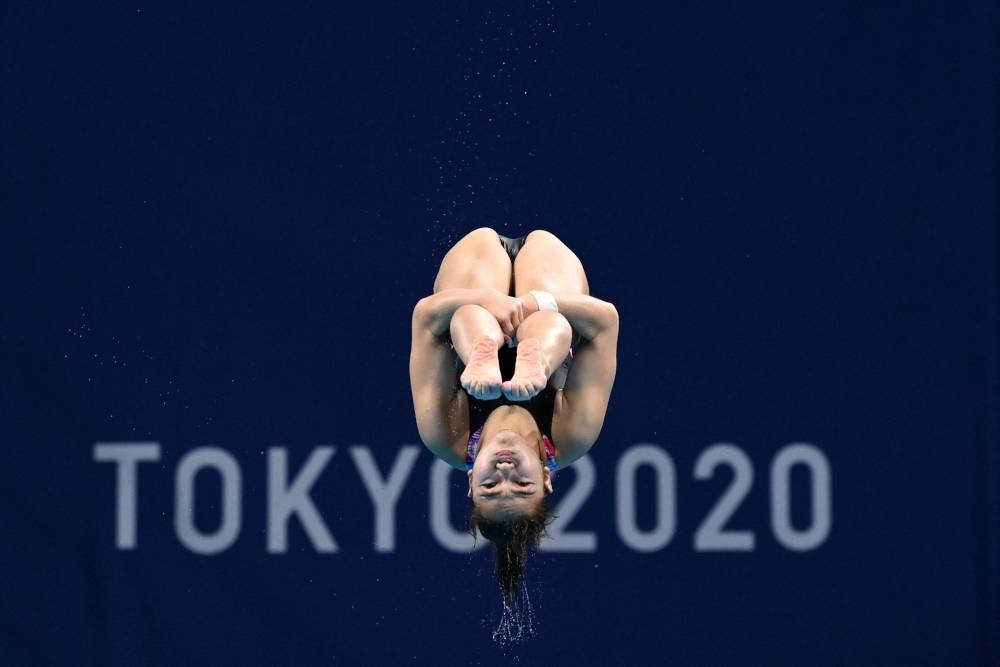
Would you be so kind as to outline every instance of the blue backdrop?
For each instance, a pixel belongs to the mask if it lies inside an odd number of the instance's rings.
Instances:
[[[997,265],[997,12],[994,3],[805,3],[645,5],[533,0],[519,3],[298,3],[278,9],[216,4],[36,4],[2,9],[3,132],[2,483],[0,487],[0,663],[7,665],[417,664],[938,665],[998,664]],[[492,640],[501,607],[490,555],[463,539],[463,475],[440,469],[418,444],[407,380],[410,313],[451,242],[483,224],[512,236],[543,227],[561,236],[585,262],[594,294],[617,304],[621,317],[619,374],[603,435],[586,461],[558,476],[556,537],[529,564],[535,637],[513,645]]]

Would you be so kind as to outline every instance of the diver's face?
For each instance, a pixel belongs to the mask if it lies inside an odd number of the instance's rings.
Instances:
[[[552,491],[551,477],[548,469],[543,463],[539,452],[543,451],[540,439],[532,437],[527,439],[513,430],[502,430],[491,436],[489,440],[480,446],[472,469],[468,474],[470,483],[469,496],[485,517],[492,520],[507,518],[513,519],[531,513],[546,494]]]

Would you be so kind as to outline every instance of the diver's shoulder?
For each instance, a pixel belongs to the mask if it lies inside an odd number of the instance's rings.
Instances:
[[[571,442],[561,444],[557,442],[553,442],[556,454],[556,465],[558,470],[568,467],[587,454],[593,446],[594,442]]]

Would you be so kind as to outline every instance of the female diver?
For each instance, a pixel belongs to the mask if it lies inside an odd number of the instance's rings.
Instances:
[[[618,314],[613,304],[591,297],[584,269],[576,255],[552,234],[538,229],[518,239],[509,239],[483,227],[464,236],[443,258],[431,295],[420,300],[413,309],[410,378],[416,421],[422,442],[439,458],[468,473],[469,495],[474,505],[469,526],[493,542],[499,582],[505,599],[512,599],[524,571],[529,546],[536,547],[552,515],[546,498],[552,491],[552,474],[587,453],[600,434],[616,372]]]

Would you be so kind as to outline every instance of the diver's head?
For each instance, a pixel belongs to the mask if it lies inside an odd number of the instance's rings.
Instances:
[[[553,516],[547,498],[553,489],[551,472],[545,463],[547,458],[540,430],[529,412],[517,406],[501,406],[492,413],[485,424],[472,468],[468,473],[470,497],[474,506],[469,522],[470,532],[476,530],[494,544],[498,579],[505,598],[510,599],[516,591],[525,567],[529,547],[536,547]]]
[[[544,445],[537,427],[528,432],[514,428],[495,429],[491,430],[486,425],[472,468],[468,473],[469,485],[469,496],[480,515],[491,521],[506,521],[530,514],[553,489],[551,473],[546,464]]]

